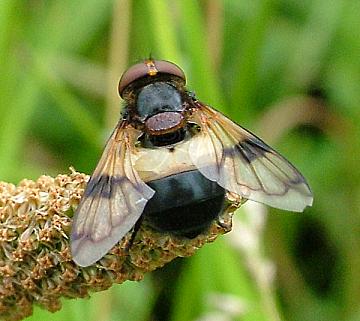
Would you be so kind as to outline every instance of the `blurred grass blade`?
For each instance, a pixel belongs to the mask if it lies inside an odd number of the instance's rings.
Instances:
[[[114,127],[114,120],[119,116],[119,95],[117,89],[118,82],[122,73],[128,66],[130,41],[132,10],[132,1],[128,0],[115,0],[113,7],[113,12],[111,24],[110,43],[108,58],[107,88],[106,95],[106,107],[105,127],[110,129]]]
[[[82,136],[85,142],[90,146],[97,149],[101,149],[102,143],[99,134],[101,130],[99,123],[84,108],[77,98],[68,91],[60,79],[54,77],[54,74],[51,70],[51,60],[44,54],[38,51],[33,56],[35,65],[34,70],[36,76],[40,81],[42,86],[57,103],[57,105],[66,116],[70,122],[74,125],[74,127]]]
[[[34,35],[28,35],[36,40],[36,43],[44,49],[52,50],[59,54],[59,50],[64,51],[79,52],[88,48],[91,44],[94,37],[101,29],[105,27],[111,12],[112,0],[104,0],[100,2],[96,0],[80,1],[62,0],[64,1],[54,1],[45,3],[46,9],[40,14],[36,16],[36,24],[41,24],[42,28],[36,28],[37,33]]]
[[[325,0],[312,1],[310,6],[306,25],[300,30],[298,39],[295,43],[294,53],[289,63],[285,76],[287,77],[288,85],[298,91],[299,89],[306,90],[310,85],[316,81],[316,78],[322,67],[322,62],[324,63],[332,41],[335,35],[342,17],[342,12],[346,2],[339,1],[333,1],[331,5]]]
[[[225,295],[233,295],[239,301],[239,311],[244,305],[244,310],[234,319],[249,321],[268,321],[262,309],[256,288],[241,264],[238,254],[225,243],[223,239],[219,239],[212,244],[203,248],[193,257],[188,261],[188,265],[184,269],[178,281],[174,297],[171,321],[187,321],[194,320],[216,310],[209,302],[209,295],[214,294],[221,293]]]
[[[147,0],[146,3],[148,7],[149,13],[149,19],[152,27],[153,39],[153,46],[156,51],[159,55],[159,57],[153,57],[159,59],[163,59],[173,61],[176,63],[180,63],[182,61],[180,58],[180,49],[178,43],[177,35],[175,29],[175,24],[171,22],[175,19],[174,8],[174,3],[164,0],[151,1]]]
[[[177,2],[177,6],[179,7],[181,22],[180,26],[182,40],[184,43],[184,48],[191,59],[188,59],[191,69],[188,73],[189,80],[189,89],[194,88],[200,100],[204,101],[222,110],[226,108],[220,89],[216,72],[212,67],[211,54],[209,51],[208,40],[205,23],[199,2],[187,0]]]
[[[26,72],[22,78],[22,85],[19,89],[11,88],[11,91],[16,95],[13,95],[11,101],[8,101],[7,105],[2,107],[5,109],[2,115],[0,134],[0,178],[7,180],[14,180],[17,175],[13,170],[20,161],[22,147],[26,137],[26,133],[33,113],[36,107],[38,101],[39,91],[38,85],[34,79],[32,73]],[[5,93],[7,96],[9,93]]]
[[[232,86],[231,107],[231,111],[237,114],[236,110],[241,108],[241,121],[246,124],[254,117],[253,108],[256,96],[257,88],[257,74],[263,44],[267,29],[269,20],[271,18],[272,8],[274,4],[272,0],[266,0],[262,1],[256,1],[252,2],[254,10],[243,28],[242,38],[238,45],[237,53],[234,53],[238,58],[233,69],[234,80]]]

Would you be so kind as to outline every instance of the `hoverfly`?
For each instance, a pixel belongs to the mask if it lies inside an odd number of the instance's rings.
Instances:
[[[297,169],[260,139],[219,112],[203,103],[185,88],[186,79],[182,70],[176,65],[168,61],[148,59],[129,68],[121,77],[118,88],[120,96],[127,102],[121,118],[109,139],[98,164],[88,183],[74,217],[71,235],[71,250],[74,261],[81,266],[88,266],[100,259],[133,228],[140,218],[155,230],[192,238],[204,231],[223,210],[227,191],[242,199],[247,199],[285,210],[301,212],[307,206],[311,206],[313,198],[307,182]]]

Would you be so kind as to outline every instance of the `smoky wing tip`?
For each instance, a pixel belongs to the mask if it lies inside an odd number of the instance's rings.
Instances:
[[[94,255],[91,250],[93,246],[89,246],[89,244],[76,244],[75,242],[75,244],[71,246],[71,251],[72,259],[78,266],[85,267],[89,266],[97,262],[103,256]]]
[[[96,262],[97,260],[93,261],[89,256],[89,251],[86,249],[90,248],[87,244],[89,240],[89,236],[83,234],[73,233],[71,234],[70,243],[70,250],[72,258],[72,259],[78,266],[85,267],[89,266]]]
[[[310,195],[304,196],[303,199],[304,201],[302,205],[295,209],[293,210],[296,212],[304,212],[307,207],[311,207],[313,204],[313,197],[311,193]]]
[[[83,267],[87,267],[93,265],[98,260],[93,261],[89,261],[85,259],[85,261],[83,258],[75,256],[73,256],[72,259],[76,264],[77,265]]]
[[[313,201],[314,199],[312,193],[309,198],[309,202],[308,202],[307,206],[311,207],[313,205]]]

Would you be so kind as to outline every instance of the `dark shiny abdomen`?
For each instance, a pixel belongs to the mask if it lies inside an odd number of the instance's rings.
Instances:
[[[181,173],[147,183],[152,188],[156,191],[153,197],[147,204],[143,213],[143,219],[153,228],[160,231],[169,232],[179,235],[191,238],[196,236],[207,228],[210,224],[220,213],[223,207],[224,202],[225,190],[216,183],[205,178],[198,170],[192,171]]]

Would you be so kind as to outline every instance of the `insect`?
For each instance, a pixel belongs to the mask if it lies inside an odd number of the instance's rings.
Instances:
[[[219,112],[203,103],[185,88],[186,80],[184,73],[178,66],[168,61],[148,59],[129,68],[121,77],[118,88],[120,96],[127,102],[121,118],[109,139],[76,211],[74,217],[71,235],[71,250],[74,261],[81,266],[88,266],[100,259],[133,228],[140,218],[153,229],[190,238],[197,236],[208,227],[224,208],[225,196],[227,191],[241,198],[263,203],[281,209],[300,212],[307,206],[311,206],[313,198],[307,182],[297,169],[260,139]]]

